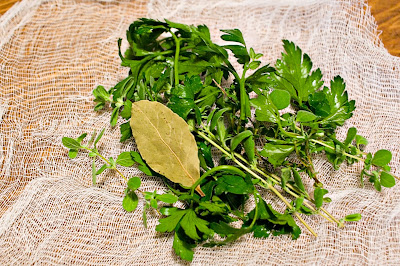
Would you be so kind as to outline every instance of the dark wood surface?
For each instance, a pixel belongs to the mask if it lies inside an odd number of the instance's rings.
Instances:
[[[369,0],[368,2],[371,7],[371,11],[376,19],[378,25],[378,29],[382,31],[380,37],[384,44],[384,45],[392,55],[400,56],[400,0]],[[0,15],[4,13],[14,5],[18,0],[0,0]]]

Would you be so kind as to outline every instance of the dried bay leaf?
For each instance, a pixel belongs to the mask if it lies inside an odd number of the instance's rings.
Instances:
[[[143,158],[150,167],[156,172],[175,182],[187,187],[191,187],[200,177],[198,150],[194,137],[190,132],[188,124],[180,117],[167,107],[158,102],[153,102],[145,100],[132,103],[132,114],[130,124],[137,146]],[[200,195],[204,195],[199,186],[195,189]]]

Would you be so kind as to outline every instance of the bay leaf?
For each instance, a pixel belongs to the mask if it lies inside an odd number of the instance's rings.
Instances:
[[[179,183],[185,187],[190,187],[200,178],[200,164],[198,156],[198,150],[195,139],[191,132],[187,123],[178,115],[164,105],[158,102],[153,102],[146,100],[141,100],[132,104],[132,114],[130,124],[138,149],[142,157],[153,170],[174,182]],[[195,189],[200,195],[205,196],[199,186]]]

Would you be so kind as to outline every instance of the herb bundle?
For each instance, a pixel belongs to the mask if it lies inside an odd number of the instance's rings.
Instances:
[[[301,232],[296,220],[303,224],[312,234],[317,235],[303,219],[301,215],[319,215],[342,228],[345,221],[358,221],[361,214],[350,214],[343,218],[336,218],[322,207],[331,200],[314,166],[313,159],[316,154],[325,153],[327,159],[337,170],[344,161],[350,164],[361,161],[365,165],[360,174],[361,186],[366,178],[378,190],[395,185],[395,178],[390,172],[391,152],[381,149],[374,154],[363,152],[368,141],[357,133],[356,127],[349,129],[345,140],[337,140],[335,130],[351,117],[355,108],[355,102],[348,99],[343,79],[338,76],[331,81],[329,87],[324,86],[320,69],[314,70],[310,57],[292,42],[284,40],[282,57],[276,61],[275,67],[261,64],[262,55],[247,46],[240,29],[222,30],[226,45],[217,45],[211,41],[209,29],[205,25],[193,26],[167,21],[163,22],[144,18],[132,23],[127,33],[129,48],[123,53],[119,51],[123,66],[129,67],[129,76],[108,90],[99,85],[93,92],[96,110],[112,107],[110,124],[115,127],[119,117],[127,121],[120,126],[121,142],[130,141],[133,135],[139,151],[125,151],[116,158],[106,158],[96,147],[104,132],[94,133],[88,142],[84,143],[86,133],[75,139],[64,136],[62,142],[69,150],[69,158],[75,158],[80,150],[87,150],[89,156],[93,158],[92,169],[94,185],[97,176],[107,169],[114,169],[128,184],[122,204],[126,211],[135,211],[139,201],[138,193],[144,199],[143,220],[146,227],[147,209],[156,209],[160,217],[157,232],[174,232],[173,250],[183,259],[192,261],[194,248],[199,244],[210,247],[229,243],[248,233],[258,238],[288,234],[297,239]],[[168,190],[164,193],[140,191],[140,177],[126,177],[116,166],[130,167],[136,165],[145,175],[163,178]],[[260,190],[270,190],[287,208],[283,213],[276,210],[260,194]],[[304,178],[313,180],[314,186],[308,189],[303,183]],[[242,69],[236,69],[230,61],[230,52]],[[245,204],[250,200],[254,201],[252,210],[246,211]],[[96,158],[104,162],[100,168],[96,167]],[[178,200],[183,208],[174,207]],[[233,221],[241,227],[232,226]],[[253,108],[255,115],[250,115]]]

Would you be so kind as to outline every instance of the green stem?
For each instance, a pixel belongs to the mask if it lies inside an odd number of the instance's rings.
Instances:
[[[243,70],[242,77],[238,80],[240,89],[240,118],[241,120],[245,120],[246,118],[246,99],[247,93],[245,89],[245,83],[246,77],[245,79],[245,74],[247,70],[247,67],[246,64]]]
[[[328,217],[327,217],[314,208],[309,204],[306,202],[302,203],[305,205],[313,211],[315,211],[321,216],[331,222],[336,223],[339,227],[343,227],[343,223],[338,220],[328,212],[324,209],[321,206],[320,210],[324,212]],[[285,190],[287,193],[297,198],[301,196],[299,195],[304,195],[307,200],[313,203],[314,203],[314,200],[310,198],[309,194],[304,194],[300,191],[295,188],[290,184],[286,184],[286,186],[291,190]],[[260,169],[256,167],[255,166],[254,170],[274,183],[280,185],[281,181],[280,177],[272,173],[266,173]],[[251,164],[239,154],[235,153],[234,155],[236,156],[244,162],[248,164]]]
[[[174,82],[176,88],[179,84],[179,78],[178,65],[179,61],[180,45],[180,41],[175,34],[171,30],[170,32],[174,39],[175,40],[176,48],[174,62]]]
[[[111,165],[110,161],[103,156],[96,150],[85,147],[82,147],[85,149],[96,154],[98,156],[104,161],[108,164]],[[127,182],[128,182],[128,179],[115,167],[110,168],[116,170],[117,173]]]
[[[254,197],[256,202],[255,204],[255,212],[252,223],[251,223],[249,227],[250,231],[251,229],[255,224],[258,218],[259,213],[258,202],[256,201],[260,201],[261,199],[261,197],[257,191],[254,191]]]
[[[332,150],[336,150],[335,148],[321,141],[315,140],[316,139],[311,139],[309,140],[315,143],[319,144],[328,148]],[[356,159],[356,160],[364,162],[365,160],[362,158],[349,154],[345,152],[343,152],[344,155],[351,158]]]
[[[278,191],[268,182],[259,176],[257,174],[242,163],[223,148],[212,140],[202,132],[197,130],[197,134],[222,152],[235,163],[255,178],[259,180],[264,184],[266,188],[271,190],[275,194],[286,204],[289,209],[293,209],[293,206],[284,198],[282,194]],[[295,213],[295,215],[304,226],[315,236],[317,236],[317,235],[304,220],[300,217],[298,213]]]
[[[206,136],[203,132],[197,131],[198,134],[209,142],[230,158],[232,157],[231,153],[228,152],[217,144],[212,140]],[[265,177],[272,182],[279,185],[281,181],[279,177],[273,174],[269,175],[268,175],[258,168],[256,167],[253,169]],[[334,221],[339,227],[343,227],[343,223],[336,219],[336,218],[323,208],[321,206],[320,210],[324,212],[330,219],[319,213],[318,214],[330,221]],[[249,165],[251,164],[240,155],[234,152],[234,156],[236,156]],[[296,190],[294,187],[289,184],[287,184],[288,187],[295,192],[299,194],[303,194],[301,192]],[[308,200],[313,203],[315,202],[308,196],[310,195],[305,195],[307,199]],[[311,205],[307,204],[306,206],[313,210],[315,210]],[[297,198],[299,195],[288,193]],[[265,180],[261,178],[261,180],[265,182]]]

